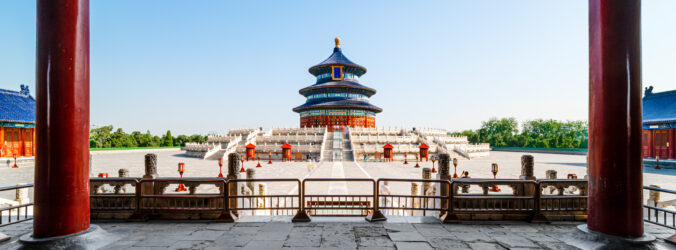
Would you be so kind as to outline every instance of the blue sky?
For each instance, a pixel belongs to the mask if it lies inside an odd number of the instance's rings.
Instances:
[[[91,0],[91,120],[94,125],[113,125],[126,131],[150,129],[154,133],[162,133],[168,129],[175,133],[225,133],[229,127],[297,127],[300,119],[291,109],[305,102],[298,90],[315,82],[307,71],[309,67],[322,61],[332,53],[333,37],[341,37],[343,52],[353,61],[366,67],[368,71],[360,82],[379,91],[370,101],[385,110],[377,116],[377,126],[434,127],[456,130],[477,128],[490,117],[515,117],[521,121],[540,118],[571,120],[587,119],[588,95],[588,33],[587,0],[540,1],[284,1],[249,1]],[[19,84],[28,84],[35,94],[35,1],[19,0],[2,0],[0,6],[0,88],[19,90]],[[643,86],[655,85],[655,92],[676,89],[676,45],[676,17],[673,13],[676,1],[670,0],[643,0]]]

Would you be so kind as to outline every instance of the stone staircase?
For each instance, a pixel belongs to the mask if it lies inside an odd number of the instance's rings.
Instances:
[[[354,161],[354,152],[352,146],[351,140],[349,134],[347,131],[343,133],[343,161]],[[348,129],[350,128],[345,128]]]
[[[333,143],[332,145],[333,137],[333,133],[331,133],[327,132],[325,141],[323,142],[322,155],[323,155],[321,161],[332,161],[333,157],[332,156],[332,151]]]

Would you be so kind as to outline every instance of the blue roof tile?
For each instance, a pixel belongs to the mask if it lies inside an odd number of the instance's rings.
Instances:
[[[293,111],[298,112],[305,110],[313,109],[318,108],[359,108],[369,110],[378,113],[382,111],[382,109],[376,106],[364,101],[360,100],[348,99],[340,100],[333,101],[333,100],[316,103],[306,103],[293,109]]]
[[[676,121],[676,90],[669,91],[657,93],[652,93],[652,86],[646,90],[645,95],[643,99],[643,123],[655,123]]]
[[[315,74],[315,69],[322,67],[327,67],[332,65],[336,65],[349,66],[361,69],[364,71],[359,73],[360,76],[366,73],[366,68],[353,62],[346,57],[342,52],[341,48],[336,47],[331,55],[326,59],[320,63],[312,67],[308,70],[311,74]]]
[[[35,123],[36,103],[34,98],[30,94],[27,86],[22,85],[22,89],[20,92],[2,89],[0,89],[0,122],[14,122]]]

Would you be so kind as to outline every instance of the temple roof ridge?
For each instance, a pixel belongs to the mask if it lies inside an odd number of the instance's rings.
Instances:
[[[326,59],[318,64],[311,67],[308,70],[311,74],[316,75],[315,70],[322,67],[333,66],[345,66],[358,68],[363,71],[360,75],[360,76],[366,73],[366,68],[349,60],[342,52],[342,50],[340,47],[340,38],[335,38],[336,44],[333,50],[333,53]]]

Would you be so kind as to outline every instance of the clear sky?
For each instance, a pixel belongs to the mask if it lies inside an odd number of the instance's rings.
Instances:
[[[455,130],[474,129],[491,117],[515,117],[521,121],[539,118],[570,120],[587,120],[588,92],[588,8],[585,0],[474,1],[245,1],[91,0],[91,120],[94,125],[114,125],[127,131],[148,129],[158,134],[170,129],[175,133],[225,133],[228,128],[249,127],[298,127],[300,117],[290,109],[305,102],[298,90],[315,82],[307,71],[309,67],[322,61],[332,53],[334,37],[341,37],[343,51],[351,60],[366,67],[369,71],[359,81],[379,91],[370,101],[385,110],[376,117],[377,126],[434,127]],[[19,84],[27,84],[35,94],[35,0],[2,0],[0,4],[0,88],[19,90]],[[676,14],[676,0],[648,0],[643,2],[643,86],[655,85],[655,92],[676,89]]]

